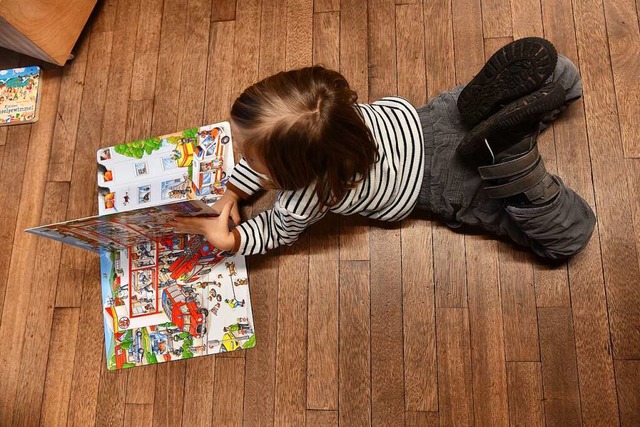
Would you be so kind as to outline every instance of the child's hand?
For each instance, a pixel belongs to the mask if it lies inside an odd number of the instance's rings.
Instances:
[[[176,217],[167,224],[180,233],[195,234],[204,235],[208,242],[217,248],[223,251],[230,251],[234,248],[235,239],[229,228],[229,220],[231,212],[236,203],[233,202],[225,204],[219,217]]]
[[[228,190],[227,190],[223,196],[211,206],[218,212],[222,212],[227,204],[232,204],[230,216],[236,226],[241,222],[241,220],[238,206],[238,202],[239,198],[236,194]]]

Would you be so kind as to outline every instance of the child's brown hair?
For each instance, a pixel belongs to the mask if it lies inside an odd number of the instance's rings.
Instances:
[[[378,159],[377,148],[372,135],[355,106],[357,96],[341,73],[316,66],[275,74],[247,88],[234,102],[231,112],[231,119],[245,148],[258,155],[268,170],[273,187],[286,190],[297,190],[315,183],[317,196],[322,204],[329,206],[337,204],[349,189],[353,187],[369,173],[370,168]]]

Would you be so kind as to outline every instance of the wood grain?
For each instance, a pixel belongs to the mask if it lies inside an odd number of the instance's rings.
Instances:
[[[468,308],[437,308],[437,357],[438,365],[439,421],[441,426],[462,425],[474,425],[474,416],[472,386],[472,370]]]
[[[275,384],[275,398],[274,421],[276,425],[301,425],[305,424],[306,400],[306,388],[305,384],[307,373],[306,358],[307,350],[306,345],[308,337],[307,333],[309,262],[308,254],[309,248],[308,235],[303,235],[293,247],[282,248],[283,256],[280,260],[278,272],[278,302],[277,319],[278,323],[277,336]]]
[[[314,0],[314,13],[332,12],[336,11],[340,11],[340,0]]]
[[[80,308],[54,308],[46,376],[41,410],[40,423],[46,426],[66,426],[72,382],[75,355],[73,351],[60,351],[64,349],[75,349],[77,342],[80,313]]]
[[[24,384],[19,375],[22,358],[31,359],[30,349],[22,345],[25,340],[25,332],[32,334],[38,332],[28,327],[25,319],[32,318],[43,313],[29,313],[34,303],[41,307],[44,303],[31,300],[31,292],[38,293],[38,287],[32,279],[35,268],[35,257],[38,241],[38,237],[23,232],[24,229],[37,226],[40,220],[45,197],[48,158],[51,148],[51,139],[53,132],[53,118],[55,114],[60,85],[61,72],[51,72],[43,83],[42,97],[50,97],[50,102],[43,105],[40,113],[43,119],[30,126],[29,142],[22,147],[30,147],[33,152],[28,172],[24,174],[24,183],[11,183],[19,191],[21,185],[26,190],[16,205],[15,235],[12,240],[14,249],[11,253],[4,296],[5,305],[2,311],[0,327],[0,336],[6,344],[6,353],[0,356],[0,371],[6,392],[0,395],[0,417],[11,425],[15,403],[22,404],[33,397],[28,395],[32,392],[38,393],[36,383]],[[45,355],[46,342],[42,347],[30,337],[26,337],[26,343],[34,345],[33,351]],[[16,396],[19,387],[26,387],[26,396],[19,392],[17,402]],[[14,227],[8,227],[13,233]],[[49,295],[53,292],[49,288]],[[20,419],[24,423],[28,420]]]
[[[75,351],[73,371],[69,399],[68,425],[77,426],[85,426],[87,421],[95,419],[98,402],[98,393],[102,368],[106,365],[104,348],[103,315],[96,307],[101,307],[101,292],[99,284],[99,259],[97,255],[92,254],[88,257],[82,281],[83,288],[77,340],[74,350],[69,346],[69,351]]]
[[[330,215],[311,228],[310,233],[310,239],[308,291],[308,332],[309,338],[307,346],[307,399],[306,408],[311,409],[338,410],[338,372],[339,326],[338,322],[339,300],[339,274],[340,270],[338,244],[339,240],[337,215]]]
[[[614,358],[640,358],[640,289],[633,281],[640,273],[638,262],[638,250],[626,224],[632,221],[630,206],[626,202],[629,193],[624,172],[623,153],[615,99],[615,94],[608,52],[604,12],[599,1],[587,1],[574,3],[576,36],[583,80],[585,113],[592,165],[593,182],[598,216],[598,226],[601,240],[602,262],[606,289]]]
[[[509,37],[513,36],[512,25],[512,20],[510,2],[506,0],[481,0],[482,12],[483,30],[484,36],[489,38],[498,37]]]
[[[509,421],[511,425],[536,426],[544,426],[545,424],[543,401],[542,380],[539,362],[507,362],[507,374],[509,405]]]
[[[31,294],[29,303],[23,345],[27,351],[20,360],[19,375],[23,380],[18,388],[15,396],[16,404],[13,418],[13,422],[18,425],[26,425],[39,422],[47,370],[50,362],[48,356],[54,318],[54,307],[61,247],[60,243],[50,240],[43,239],[40,243],[35,256],[34,265],[38,267],[33,272],[32,281],[39,284],[38,291]],[[40,218],[40,222],[47,224],[63,220],[62,216],[66,210],[69,188],[68,183],[56,183],[48,182],[45,187],[46,201],[43,201]],[[46,144],[42,138],[52,136],[46,132],[35,130],[31,141]]]
[[[243,386],[243,375],[237,377],[237,368],[230,372],[226,372],[224,362],[212,356],[195,358],[187,364],[185,376],[183,405],[182,410],[182,424],[197,426],[212,423],[215,419],[213,415],[214,402],[220,401],[225,393],[231,395],[237,395],[237,390]],[[214,381],[219,381],[226,383],[227,391],[216,390]],[[241,405],[241,399],[234,404]],[[159,378],[161,384],[163,378]],[[242,365],[241,374],[243,369]]]
[[[640,360],[615,360],[615,369],[618,393],[619,397],[620,421],[623,426],[631,426],[640,424],[640,393],[637,392],[640,390]]]
[[[500,290],[498,284],[498,258],[496,242],[477,236],[467,236],[467,277],[469,301],[469,316],[471,343],[471,359],[473,367],[474,418],[477,424],[496,425],[506,425],[508,421],[507,391],[503,326],[500,304],[501,306]]]
[[[542,377],[544,388],[544,405],[545,419],[548,425],[581,425],[580,393],[578,379],[574,330],[572,321],[571,310],[566,308],[539,308],[538,313],[540,336],[540,346],[542,365]]]
[[[626,157],[640,158],[640,142],[637,137],[640,132],[640,123],[637,117],[637,107],[640,103],[640,90],[636,79],[640,65],[640,34],[639,21],[632,16],[637,15],[636,5],[633,0],[619,0],[617,1],[603,1],[604,6],[611,64],[615,88],[617,110],[624,155]]]
[[[340,361],[339,380],[339,411],[340,425],[371,425],[371,344],[370,275],[368,262],[358,261],[346,261],[341,263],[340,274],[340,348],[339,357]]]
[[[236,0],[213,0],[212,4],[211,15],[211,21],[214,22],[227,21],[231,21],[235,19],[236,15]]]
[[[216,425],[220,424],[232,426],[241,426],[243,422],[244,413],[239,409],[243,407],[243,389],[245,370],[245,360],[241,358],[216,358],[216,369],[213,398],[213,415],[209,425]],[[189,425],[207,425],[203,421],[202,423],[188,424]],[[199,411],[198,405],[194,405],[193,411]],[[231,410],[231,408],[238,408],[238,411]]]
[[[403,355],[402,279],[396,272],[401,270],[401,244],[399,227],[388,226],[384,228],[380,226],[371,229],[371,308],[371,399],[372,423],[376,425],[398,422],[404,419],[405,399],[403,376],[404,372]]]
[[[306,420],[307,426],[320,427],[338,427],[338,411],[316,410],[306,410]]]
[[[90,41],[88,37],[80,46],[73,61],[64,67],[59,100],[56,116],[52,150],[49,162],[48,180],[53,181],[71,181],[73,160],[77,138],[77,133],[81,109],[81,102],[84,90],[87,59]]]
[[[136,426],[145,427],[151,427],[153,419],[153,405],[149,404],[125,404],[125,414],[124,425]]]

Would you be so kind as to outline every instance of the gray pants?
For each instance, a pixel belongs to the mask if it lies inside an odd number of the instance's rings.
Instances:
[[[559,195],[550,204],[537,207],[524,207],[509,205],[504,199],[489,199],[483,189],[484,184],[477,170],[464,164],[454,150],[467,131],[461,121],[456,103],[463,86],[447,92],[443,93],[418,110],[424,136],[425,150],[425,172],[416,209],[430,211],[441,217],[450,227],[455,228],[465,225],[481,228],[497,235],[507,236],[519,245],[530,247],[538,256],[554,259],[562,259],[574,255],[587,245],[595,225],[595,215],[587,203],[572,190],[566,187],[560,178],[556,177],[561,187]],[[558,64],[551,79],[559,82],[565,88],[567,101],[578,98],[583,90],[577,68],[565,57],[559,55]]]

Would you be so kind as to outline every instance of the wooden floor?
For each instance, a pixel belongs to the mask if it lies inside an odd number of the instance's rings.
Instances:
[[[205,425],[405,425],[640,426],[640,85],[640,36],[636,0],[423,0],[243,0],[105,0],[88,27],[73,61],[62,69],[46,67],[39,123],[0,129],[0,246],[0,425],[200,426]],[[262,257],[249,257],[251,289],[258,344],[250,351],[108,373],[104,358],[98,258],[22,232],[26,227],[93,214],[96,210],[95,151],[101,147],[225,119],[231,101],[246,85],[280,70],[320,63],[343,71],[364,101],[399,93],[418,105],[439,92],[470,79],[491,53],[510,40],[530,35],[545,36],[579,65],[584,81],[584,100],[574,104],[540,142],[546,164],[592,205],[599,221],[589,246],[567,264],[548,266],[526,253],[489,237],[457,234],[427,217],[386,226],[332,216],[314,227],[295,245]],[[35,64],[33,60],[0,49],[0,68]],[[248,215],[268,207],[273,195],[266,195],[247,210]]]

